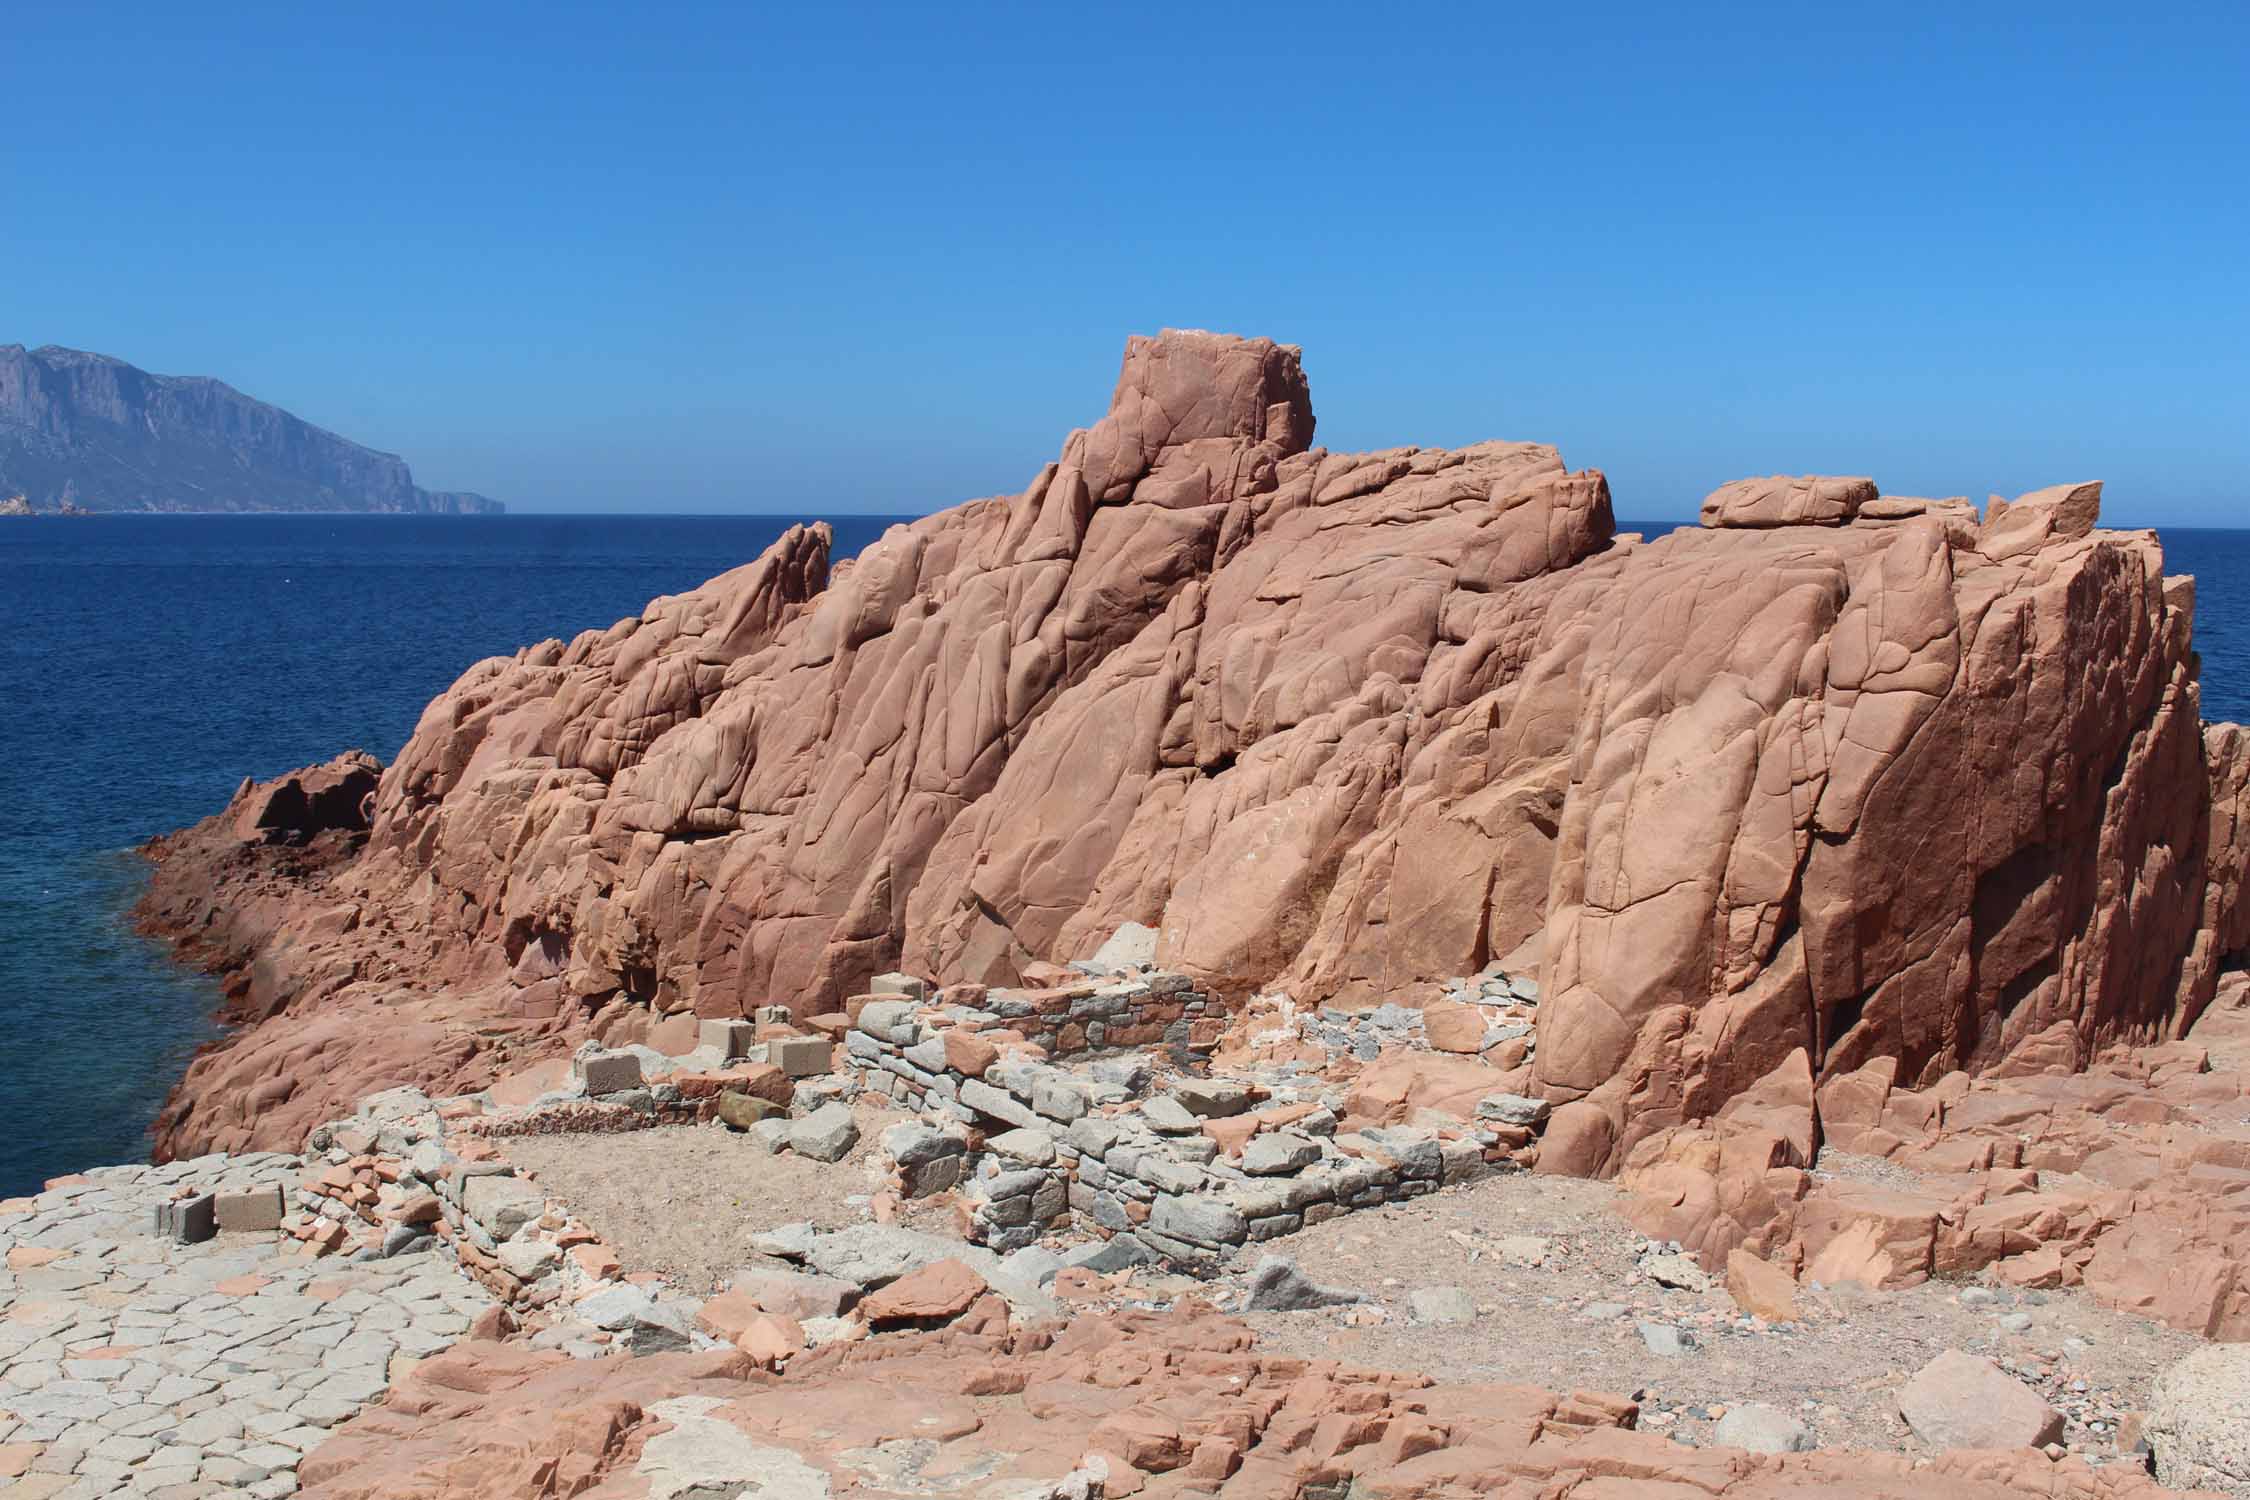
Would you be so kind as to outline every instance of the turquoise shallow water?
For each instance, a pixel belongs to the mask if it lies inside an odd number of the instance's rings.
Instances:
[[[208,1038],[216,989],[131,934],[123,920],[146,875],[132,845],[216,811],[245,774],[265,777],[358,746],[389,759],[404,742],[425,703],[477,658],[609,623],[758,554],[785,525],[773,517],[128,517],[0,522],[0,987],[0,1197],[75,1167],[141,1158],[150,1119],[196,1045]],[[2167,533],[2171,570],[2198,574],[2206,717],[2250,720],[2250,532]],[[838,556],[853,554],[881,533],[883,519],[835,520]],[[1668,525],[1627,522],[1620,528],[1658,534]]]

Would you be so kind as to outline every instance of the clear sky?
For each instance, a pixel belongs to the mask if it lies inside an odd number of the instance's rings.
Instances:
[[[425,486],[482,490],[520,509],[914,512],[1023,485],[1069,429],[1101,415],[1128,332],[1202,326],[1301,343],[1328,447],[1536,438],[1608,473],[1623,516],[1685,516],[1709,487],[1750,472],[1868,472],[1893,493],[1974,495],[2102,476],[2113,524],[2250,524],[2250,5],[1980,5],[906,5],[576,4],[345,7],[16,4],[0,27],[0,341],[89,347],[162,372],[212,374],[355,439],[404,454]]]

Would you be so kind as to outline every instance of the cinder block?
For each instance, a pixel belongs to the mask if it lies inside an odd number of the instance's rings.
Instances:
[[[185,1245],[210,1240],[216,1233],[215,1208],[215,1194],[204,1193],[189,1198],[173,1200],[156,1206],[154,1217],[154,1231],[157,1236],[170,1238]]]
[[[716,1049],[727,1062],[746,1056],[754,1042],[754,1026],[750,1021],[738,1019],[712,1019],[701,1022],[698,1037],[699,1047]]]
[[[269,1231],[279,1228],[284,1218],[285,1206],[279,1183],[263,1187],[215,1195],[214,1209],[217,1228],[222,1231],[237,1232]]]
[[[591,1054],[573,1059],[575,1073],[589,1095],[602,1095],[641,1087],[643,1081],[640,1058],[635,1054],[623,1050]]]

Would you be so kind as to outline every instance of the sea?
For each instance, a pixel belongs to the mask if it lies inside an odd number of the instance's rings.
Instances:
[[[145,1159],[153,1116],[197,1047],[215,1036],[216,986],[132,931],[127,914],[147,882],[138,843],[219,810],[245,775],[264,778],[359,747],[388,760],[404,745],[424,705],[478,659],[611,623],[758,555],[794,518],[619,515],[470,517],[172,516],[0,520],[0,1182],[0,1198],[37,1190],[43,1178],[91,1165]],[[2250,531],[2165,531],[2169,571],[2196,574],[2206,718],[2250,721]],[[838,558],[860,551],[899,517],[832,517]],[[1653,538],[1674,523],[1621,522]]]

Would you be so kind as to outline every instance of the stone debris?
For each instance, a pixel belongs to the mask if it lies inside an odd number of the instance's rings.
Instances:
[[[1250,1275],[1244,1307],[1245,1311],[1299,1311],[1368,1302],[1365,1294],[1349,1289],[1318,1285],[1303,1275],[1294,1262],[1282,1256],[1268,1255],[1260,1258]]]
[[[1409,1299],[1412,1320],[1417,1324],[1440,1325],[1466,1325],[1475,1322],[1477,1309],[1469,1294],[1459,1287],[1420,1288],[1411,1293]]]
[[[2250,1213],[2220,1186],[2250,1165],[2250,1102],[2241,1073],[2213,1070],[2205,1044],[2176,1041],[2114,1052],[2081,1073],[1972,1078],[1953,1073],[1920,1090],[1897,1086],[1895,1059],[1875,1061],[1815,1086],[1808,1056],[1799,1050],[1706,1121],[1655,1132],[1630,1150],[1620,1177],[1626,1218],[1649,1237],[1680,1245],[1707,1270],[1728,1269],[1729,1285],[1748,1292],[1746,1275],[1758,1274],[1768,1306],[1783,1307],[1778,1276],[1730,1269],[1738,1249],[1803,1280],[1886,1288],[1984,1274],[2022,1289],[2082,1288],[2100,1301],[2212,1339],[2250,1339]],[[1892,1182],[1818,1172],[1812,1159],[1816,1113],[1826,1153],[1873,1158],[1903,1169]],[[2218,1040],[2250,1027],[2250,1009],[2207,1014],[2198,1031]]]
[[[1100,1053],[1060,1063],[1018,1027],[993,1024],[1005,993],[989,992],[972,1008],[940,991],[928,1006],[872,998],[859,1006],[843,1048],[852,1077],[923,1114],[917,1128],[895,1127],[883,1136],[894,1190],[907,1200],[955,1191],[966,1238],[1004,1253],[1026,1248],[1057,1232],[1131,1240],[1146,1257],[1208,1274],[1237,1247],[1287,1234],[1338,1213],[1414,1196],[1479,1175],[1534,1138],[1521,1127],[1480,1128],[1460,1114],[1425,1124],[1384,1123],[1389,1110],[1350,1132],[1337,1127],[1355,1097],[1314,1075],[1251,1061],[1256,1077],[1181,1069],[1179,1053]],[[1103,1041],[1127,1031],[1179,1025],[1203,1003],[1181,976],[1141,971],[1127,987],[1057,989],[1039,1001],[1059,1015],[1095,1002],[1114,1002]],[[1479,1098],[1502,1073],[1476,1058],[1451,1064],[1480,1074]],[[1383,1018],[1367,1024],[1405,1036],[1414,1021]],[[1377,1057],[1427,1056],[1401,1044]],[[964,1034],[982,1040],[973,1052],[953,1041]]]
[[[1693,1353],[1699,1348],[1699,1341],[1691,1330],[1669,1324],[1646,1321],[1636,1323],[1636,1330],[1644,1345],[1651,1354],[1666,1358],[1682,1357]]]

